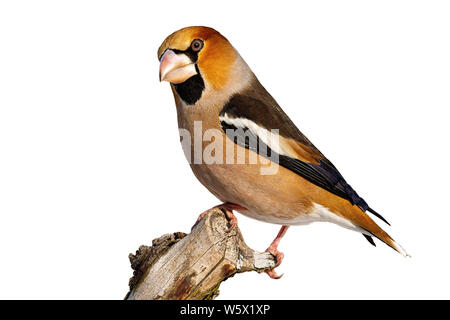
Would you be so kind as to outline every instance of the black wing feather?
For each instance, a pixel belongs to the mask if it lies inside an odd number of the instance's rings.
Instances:
[[[279,155],[279,164],[284,167],[298,174],[307,180],[324,189],[336,195],[349,201],[354,205],[358,206],[364,211],[369,211],[386,223],[390,225],[383,217],[368,206],[364,199],[359,196],[354,190],[345,180],[336,168],[328,161],[321,160],[319,165],[309,163],[283,155]]]
[[[265,100],[271,101],[271,105],[267,105],[260,100],[241,94],[237,94],[230,99],[221,112],[220,116],[226,115],[232,118],[245,118],[251,120],[265,128],[272,129],[279,129],[281,135],[294,139],[312,148],[315,152],[324,158],[317,164],[309,163],[287,156],[277,154],[267,146],[248,128],[240,129],[229,123],[221,121],[222,128],[227,134],[227,129],[237,130],[234,136],[234,142],[242,147],[250,148],[245,137],[236,138],[236,134],[239,130],[247,136],[256,137],[258,146],[264,146],[268,150],[267,154],[259,153],[263,156],[272,155],[271,160],[278,159],[278,164],[288,169],[314,184],[358,206],[364,211],[368,211],[389,225],[388,221],[368,206],[368,205],[345,180],[333,164],[321,154],[319,150],[301,133],[268,93],[268,97],[264,96]],[[274,107],[277,112],[272,112]],[[260,150],[252,150],[257,152]],[[272,157],[276,155],[279,157]]]

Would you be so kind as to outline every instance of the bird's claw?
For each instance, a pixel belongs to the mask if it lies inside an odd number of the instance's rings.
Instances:
[[[283,260],[284,256],[284,254],[271,245],[265,252],[268,252],[274,256],[276,260],[276,265],[271,269],[265,271],[265,272],[270,278],[275,279],[279,279],[285,274],[278,275],[274,269],[280,265]]]
[[[230,210],[226,207],[221,207],[222,212],[224,213],[230,225],[230,227],[225,231],[228,233],[232,231],[233,229],[237,227],[238,223],[236,216],[233,214],[232,210]]]
[[[274,269],[269,269],[271,270],[266,270],[265,272],[270,278],[278,280],[276,279],[278,279],[282,278],[284,274],[278,275]]]

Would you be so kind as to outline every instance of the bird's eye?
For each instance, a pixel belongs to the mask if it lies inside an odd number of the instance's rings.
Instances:
[[[192,50],[195,52],[199,52],[203,47],[203,41],[199,39],[196,39],[192,41],[191,46]]]

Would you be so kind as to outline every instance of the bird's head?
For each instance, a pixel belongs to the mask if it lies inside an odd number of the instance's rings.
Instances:
[[[218,91],[224,88],[230,81],[233,78],[231,74],[236,67],[236,61],[241,60],[237,52],[225,37],[215,30],[208,27],[195,26],[181,29],[168,36],[163,42],[159,48],[158,53],[158,58],[160,62],[160,72],[159,70],[160,81],[165,81],[170,82],[177,93],[188,105],[195,104],[200,98],[205,90],[211,90]]]

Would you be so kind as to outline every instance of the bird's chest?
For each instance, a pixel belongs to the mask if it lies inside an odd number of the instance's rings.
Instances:
[[[180,140],[185,156],[193,172],[200,182],[204,185],[215,195],[223,201],[230,198],[230,186],[232,190],[235,183],[236,184],[242,168],[236,167],[236,146],[226,135],[221,127],[219,117],[219,111],[215,112],[211,111],[207,112],[198,108],[179,105],[177,109],[178,113],[178,121]]]
[[[219,156],[222,152],[222,146],[225,138],[225,135],[221,128],[218,114],[212,113],[206,114],[197,108],[183,106],[178,108],[178,123],[180,139],[186,158],[190,164],[196,164],[209,163],[213,162],[207,156],[208,149],[210,154]]]

